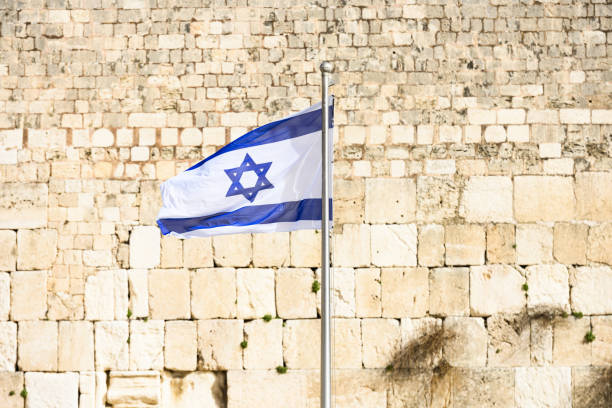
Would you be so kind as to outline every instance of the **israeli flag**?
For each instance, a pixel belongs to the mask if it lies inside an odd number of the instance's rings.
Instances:
[[[181,238],[202,237],[225,234],[284,231],[321,228],[321,194],[322,164],[321,139],[322,110],[320,103],[298,113],[255,129],[225,146],[215,153],[178,175],[161,184],[163,205],[158,215],[157,223],[163,234],[170,234]],[[332,158],[333,142],[333,99],[329,114],[329,157]],[[329,177],[331,187],[331,170]]]

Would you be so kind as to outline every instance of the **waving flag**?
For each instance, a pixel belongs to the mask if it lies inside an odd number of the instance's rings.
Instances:
[[[321,184],[322,176],[321,127],[322,119],[320,103],[298,113],[255,129],[225,146],[215,153],[182,173],[168,180],[161,185],[163,205],[159,213],[157,222],[163,234],[169,234],[184,238],[239,233],[285,231],[304,229],[316,229],[321,227]],[[333,103],[330,107],[330,133],[333,126]],[[329,148],[331,153],[333,147],[330,141]]]

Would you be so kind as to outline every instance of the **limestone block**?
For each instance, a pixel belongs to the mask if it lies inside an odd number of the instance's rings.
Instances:
[[[416,266],[417,242],[417,231],[415,223],[407,225],[371,225],[371,245],[372,263],[377,266]]]
[[[210,372],[204,372],[190,373],[186,375],[175,376],[165,371],[162,375],[161,396],[161,406],[165,407],[182,408],[190,408],[198,406],[214,408],[222,408],[224,399],[224,379],[221,374]]]
[[[450,218],[454,218],[457,214],[457,209],[459,204],[460,188],[452,177],[446,176],[420,176],[417,180],[417,212],[416,219],[421,222],[432,223],[439,223]]]
[[[144,268],[154,268],[160,264],[160,233],[158,227],[154,226],[135,226],[130,235],[130,266],[135,269]]]
[[[248,266],[252,258],[252,242],[250,234],[236,234],[234,235],[224,235],[214,236],[212,240],[214,259],[215,264],[221,266],[226,266],[243,267]]]
[[[48,187],[45,183],[27,183],[19,182],[17,183],[4,183],[0,184],[0,190],[2,193],[0,196],[0,229],[43,228],[47,226]]]
[[[414,220],[416,211],[416,186],[414,180],[405,178],[372,178],[366,180],[365,205],[365,219],[367,223],[406,223]]]
[[[44,269],[50,269],[55,262],[57,251],[57,231],[53,230],[26,230],[20,229],[17,234],[17,243],[18,251],[17,268],[21,270]]]
[[[198,325],[198,370],[223,370],[242,369],[243,365],[242,358],[242,350],[240,344],[243,339],[243,320],[199,320]]]
[[[571,177],[551,176],[516,176],[514,179],[514,207],[516,220],[520,222],[551,221],[567,221],[572,219],[574,215],[575,204],[573,183]]]
[[[184,269],[170,270],[166,268],[161,270],[151,270],[148,275],[149,295],[149,304],[150,314],[153,319],[186,319],[191,317],[190,308],[190,275],[188,270]]]
[[[236,370],[227,372],[227,395],[228,407],[235,408],[250,408],[254,407],[283,408],[289,407],[306,408],[307,392],[307,384],[304,373],[290,371],[283,375],[279,375],[275,372],[269,371]]]
[[[470,276],[468,268],[433,268],[429,275],[429,314],[439,316],[468,316],[470,311],[469,302]]]
[[[32,320],[45,318],[47,310],[47,271],[28,271],[26,272],[18,271],[11,273],[11,319],[16,321],[23,320]]]
[[[442,356],[442,351],[443,341],[438,340],[444,336],[442,329],[442,320],[434,318],[427,317],[418,319],[404,318],[401,319],[401,351],[392,363],[394,368],[423,369],[439,366]]]
[[[355,274],[355,295],[356,317],[379,317],[382,315],[381,292],[380,270],[375,268],[356,269]]]
[[[420,317],[426,314],[429,301],[428,297],[429,293],[428,268],[383,268],[381,272],[382,292],[382,316],[399,318],[402,317]]]
[[[149,316],[148,293],[148,270],[128,270],[129,300],[129,309],[131,312],[133,318]]]
[[[247,341],[247,346],[243,351],[244,369],[274,369],[275,367],[283,365],[283,322],[279,319],[274,319],[268,323],[263,320],[255,320],[245,323],[244,328],[244,340]]]
[[[342,228],[342,233],[333,235],[334,261],[336,266],[348,266],[357,267],[370,265],[370,229],[368,225],[362,224],[344,224]]]
[[[610,383],[610,379],[612,375],[612,368],[608,367],[576,367],[572,369],[572,377],[573,393],[572,400],[575,408],[607,408],[612,400],[610,392],[611,387]]]
[[[10,275],[4,272],[0,272],[0,321],[4,320],[8,320],[10,309],[10,295],[11,291],[10,287],[11,283]]]
[[[289,232],[278,232],[276,233],[253,234],[253,264],[257,267],[281,267],[289,265],[289,256],[290,252],[289,245]]]
[[[512,315],[504,314],[499,314],[491,316],[487,320],[487,327],[489,335],[488,352],[488,366],[504,366],[508,367],[517,366],[524,366],[530,364],[530,334],[531,334],[529,321],[525,314],[516,314]]]
[[[439,130],[439,139],[438,137],[440,143],[461,143],[461,127],[459,126],[440,125]]]
[[[571,406],[572,397],[571,392],[571,369],[568,367],[520,367],[516,369],[515,384],[516,389],[515,396],[515,401],[517,406],[526,407],[567,407]]]
[[[291,369],[314,369],[320,367],[320,341],[321,323],[319,319],[304,319],[302,320],[286,320],[283,332],[283,352],[285,365]]]
[[[167,235],[161,237],[161,268],[175,268],[183,266],[183,242],[181,239],[171,236]]]
[[[213,262],[212,241],[210,237],[203,238],[191,238],[183,241],[183,264],[185,268],[211,267],[215,264]]]
[[[612,316],[591,316],[592,330],[596,337],[592,345],[592,361],[593,365],[604,365],[608,366],[612,364]]]
[[[95,130],[93,133],[91,145],[95,147],[108,147],[114,145],[114,134],[108,129],[103,128]]]
[[[487,332],[484,325],[484,320],[480,318],[462,317],[447,317],[444,321],[443,326],[444,332],[448,334],[449,338],[445,344],[443,352],[445,357],[450,364],[454,366],[467,367],[481,367],[485,365],[487,356]]]
[[[84,297],[81,293],[73,295],[63,292],[48,293],[48,307],[47,318],[50,320],[60,320],[67,319],[71,320],[84,319]],[[81,281],[76,281],[79,286]]]
[[[545,317],[546,318],[534,319],[530,320],[531,353],[531,364],[540,366],[553,364],[553,355],[552,351],[553,347],[553,325],[551,320]]]
[[[128,275],[126,270],[113,270],[113,297],[115,320],[122,320],[127,319],[127,315],[129,303]]]
[[[117,370],[127,370],[129,366],[128,342],[129,334],[128,322],[124,321],[105,321],[103,322],[95,322],[94,326],[95,344],[95,361],[96,371]]]
[[[463,193],[459,212],[461,216],[465,217],[467,222],[510,222],[513,218],[513,187],[511,177],[493,176],[473,176],[468,179],[465,189]]]
[[[612,265],[612,222],[590,227],[588,238],[588,249],[587,256],[590,261]]]
[[[59,332],[58,343],[59,347],[58,354],[58,371],[94,371],[94,340],[93,323],[86,321],[61,321],[59,324]]]
[[[17,359],[17,324],[13,322],[0,322],[0,376],[3,371],[15,371],[15,366]]]
[[[345,368],[350,369],[362,369],[362,354],[361,331],[361,323],[360,319],[334,319],[333,323],[334,335],[334,340],[333,353],[334,351],[333,362],[334,368],[339,369]]]
[[[17,255],[16,232],[11,230],[0,230],[0,271],[13,271],[15,270]]]
[[[577,202],[576,209],[578,219],[597,221],[609,221],[612,217],[612,173],[606,172],[587,172],[576,174],[576,198]]]
[[[444,244],[444,236],[445,232],[443,225],[430,224],[419,227],[418,248],[418,262],[420,266],[442,266],[444,262],[445,249]]]
[[[178,371],[195,371],[197,366],[197,329],[195,321],[166,321],[165,326],[164,365],[166,369]]]
[[[290,233],[290,241],[291,265],[297,267],[320,267],[321,259],[321,239],[319,230],[299,230]]]
[[[161,400],[160,385],[160,376],[158,372],[151,371],[121,372],[115,372],[111,371],[109,377],[109,383],[107,395],[107,403],[113,406],[120,407],[144,407],[157,406]]]
[[[17,364],[21,371],[56,371],[58,367],[58,326],[57,322],[47,321],[21,321],[19,325],[17,342],[19,351]]]
[[[144,180],[140,182],[139,201],[139,212],[138,216],[139,224],[146,225],[156,224],[157,214],[162,203],[161,195],[160,182],[156,180],[151,181],[149,180]],[[156,136],[153,132],[153,138]],[[156,225],[154,228],[159,229]]]
[[[90,275],[85,284],[85,311],[87,320],[102,320],[125,319],[127,315],[128,301],[128,289],[127,274],[125,270],[106,271],[99,271],[94,275]]]
[[[553,249],[554,257],[558,262],[566,264],[586,264],[587,238],[588,226],[584,224],[556,223],[554,227],[554,244]]]
[[[191,310],[193,317],[198,319],[215,318],[232,318],[236,316],[236,271],[232,268],[210,268],[208,269],[199,269],[191,273]]]
[[[333,286],[331,289],[332,293],[333,317],[355,317],[355,274],[353,268],[333,268]]]
[[[101,408],[106,406],[106,393],[107,389],[106,378],[106,373],[102,372],[81,372],[79,378],[79,408]]]
[[[20,394],[20,390],[24,389],[24,374],[20,372],[3,372],[4,370],[0,367],[0,395],[2,395],[4,407],[7,408],[24,408],[24,401]]]
[[[512,369],[496,368],[492,369],[488,368],[473,369],[461,368],[452,371],[452,380],[451,391],[453,398],[453,406],[462,407],[500,407],[509,408],[514,407],[514,372]]]
[[[268,314],[276,317],[274,282],[274,270],[269,269],[248,268],[250,269],[237,269],[236,279],[237,287],[237,317],[247,319],[258,318]]]
[[[68,408],[78,408],[79,373],[42,373],[30,372],[25,374],[25,388],[28,393],[26,400],[26,407],[31,408],[53,408],[57,407]]]
[[[446,248],[446,265],[480,265],[484,264],[485,242],[485,232],[482,226],[473,224],[465,225],[448,225],[445,232]]]
[[[517,263],[520,265],[531,265],[536,264],[549,263],[553,261],[552,255],[553,239],[552,229],[544,225],[528,224],[519,224],[516,229],[516,243]]]
[[[362,328],[363,366],[366,368],[383,368],[393,363],[393,357],[398,350],[401,344],[401,335],[399,322],[394,319],[362,319]]]
[[[276,273],[276,305],[278,316],[285,319],[302,318],[313,318],[317,317],[317,299],[316,294],[312,291],[312,287],[315,277],[311,269],[301,268],[279,268]]]
[[[610,295],[612,288],[612,268],[604,266],[598,267],[580,267],[570,270],[571,302],[572,310],[583,312],[585,314],[608,314],[612,313],[612,303],[610,300]]]
[[[472,316],[487,316],[499,313],[519,313],[525,305],[526,301],[522,286],[525,282],[525,278],[513,267],[506,265],[488,265],[486,266],[476,266],[470,268],[470,308]]]
[[[485,128],[484,136],[486,143],[501,143],[506,141],[506,132],[505,127],[497,125],[489,126]]]
[[[590,365],[592,358],[592,343],[585,343],[584,338],[586,333],[591,329],[589,317],[578,319],[571,317],[567,318],[560,318],[555,321],[553,327],[554,340],[553,341],[553,360],[555,365]]]
[[[129,351],[130,359],[130,370],[146,370],[150,369],[159,370],[163,369],[164,365],[164,357],[163,353],[164,343],[164,322],[161,320],[147,320],[149,321],[132,320],[130,323]]]
[[[536,314],[543,313],[553,313],[562,311],[569,312],[569,277],[567,269],[564,265],[554,264],[556,265],[539,265],[526,268],[526,274],[528,286],[528,300],[527,300],[529,311]]]
[[[512,264],[516,262],[515,239],[515,226],[511,224],[491,224],[487,226],[487,254],[486,258],[489,263],[508,263]]]

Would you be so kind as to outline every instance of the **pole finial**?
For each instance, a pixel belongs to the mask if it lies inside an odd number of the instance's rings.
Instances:
[[[329,73],[333,72],[334,67],[332,63],[328,61],[323,61],[320,66],[320,70],[324,73]]]

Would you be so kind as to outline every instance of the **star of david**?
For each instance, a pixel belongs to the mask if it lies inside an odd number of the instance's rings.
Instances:
[[[274,187],[265,176],[270,167],[272,162],[256,164],[247,152],[242,164],[238,167],[224,170],[232,182],[232,183],[226,195],[226,197],[238,195],[242,195],[251,202],[254,201],[259,191],[272,188]],[[254,186],[245,188],[241,183],[240,180],[243,174],[249,171],[253,171],[257,177],[257,180]]]

